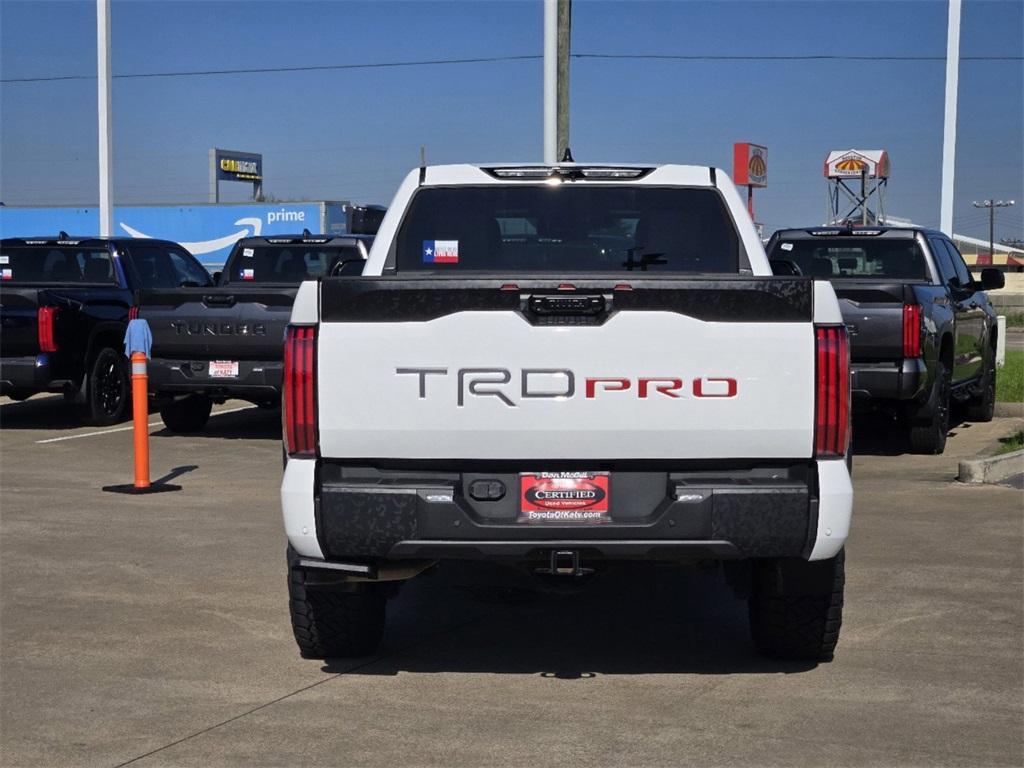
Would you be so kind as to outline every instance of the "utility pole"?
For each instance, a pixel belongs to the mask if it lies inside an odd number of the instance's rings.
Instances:
[[[957,112],[960,32],[961,0],[949,0],[947,42],[944,125],[940,213],[940,230],[948,236],[952,236]]]
[[[562,161],[569,146],[569,69],[570,61],[572,0],[558,0],[557,29],[558,66],[557,77],[557,161]]]
[[[99,175],[99,233],[101,237],[109,237],[113,235],[113,190],[112,167],[112,131],[110,17],[110,0],[97,0],[97,45],[98,91]]]
[[[560,161],[568,145],[569,127],[569,70],[571,19],[571,0],[544,0],[543,112],[544,116],[543,136],[544,164],[553,164]]]
[[[996,208],[1009,207],[1015,204],[1015,200],[1003,201],[995,201],[990,199],[980,202],[973,202],[974,208],[986,208],[989,210],[990,226],[990,236],[989,241],[990,247],[989,254],[990,258],[994,264],[994,221]]]

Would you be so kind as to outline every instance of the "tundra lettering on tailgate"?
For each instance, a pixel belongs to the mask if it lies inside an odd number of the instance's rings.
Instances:
[[[566,400],[580,395],[576,388],[577,375],[568,368],[536,368],[520,369],[517,378],[508,368],[457,368],[454,373],[457,404],[464,407],[467,397],[494,397],[509,407],[517,407],[522,401],[534,399]],[[582,378],[583,383],[582,394],[583,399],[597,399],[623,393],[638,399],[661,397],[677,399],[690,397],[704,399],[737,397],[739,383],[735,377],[703,376],[688,379],[674,376],[611,377],[587,376]],[[395,369],[397,375],[417,376],[418,399],[428,398],[428,377],[436,376],[448,380],[449,368],[400,367]],[[441,388],[437,383],[429,385],[430,397],[436,397]]]

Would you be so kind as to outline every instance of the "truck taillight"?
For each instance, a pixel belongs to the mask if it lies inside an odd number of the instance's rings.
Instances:
[[[285,446],[289,456],[312,457],[316,452],[316,401],[314,389],[316,350],[316,328],[312,326],[288,326],[284,345],[283,394],[283,413]]]
[[[40,351],[48,353],[56,352],[58,348],[55,333],[55,320],[57,312],[57,308],[53,307],[39,307],[37,314],[38,341]]]
[[[903,357],[908,358],[916,358],[921,356],[921,306],[916,304],[908,304],[903,306]]]
[[[850,399],[849,354],[847,332],[845,326],[818,326],[816,330],[816,387],[815,410],[815,455],[819,458],[832,458],[845,456],[848,448],[850,432]]]

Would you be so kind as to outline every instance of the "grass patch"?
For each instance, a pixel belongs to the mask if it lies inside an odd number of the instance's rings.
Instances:
[[[1005,314],[1007,327],[1012,327],[1019,328],[1024,327],[1024,313],[1009,313]]]
[[[1019,450],[1024,449],[1024,430],[1019,430],[1008,437],[999,439],[1000,445],[996,455],[1003,454]]]
[[[1007,350],[1006,355],[1006,361],[1003,367],[997,369],[997,402],[1024,402],[1024,350]]]

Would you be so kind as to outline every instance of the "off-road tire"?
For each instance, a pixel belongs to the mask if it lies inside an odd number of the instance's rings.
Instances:
[[[182,399],[169,402],[160,407],[160,415],[167,429],[177,433],[192,433],[202,431],[209,419],[212,408],[212,401],[208,398],[201,395],[190,395]]]
[[[85,398],[81,408],[82,417],[87,423],[97,426],[108,426],[122,421],[127,415],[130,405],[130,388],[126,358],[119,351],[109,347],[103,347],[94,356],[89,367],[85,385]]]
[[[385,596],[376,584],[359,584],[340,586],[307,585],[305,572],[297,566],[297,554],[289,547],[287,552],[288,564],[288,584],[292,629],[302,658],[322,659],[365,656],[374,652],[380,643],[385,623]]]
[[[996,368],[993,353],[986,364],[986,370],[982,383],[982,392],[967,403],[966,415],[967,420],[973,422],[990,422],[994,416],[996,397]]]
[[[748,607],[751,635],[756,648],[767,657],[778,659],[823,662],[831,661],[840,633],[844,595],[844,568],[845,552],[841,550],[831,561],[833,567],[831,594],[789,596],[776,594],[771,579],[761,575],[755,575],[752,593],[748,600]]]
[[[916,454],[942,454],[945,448],[950,421],[950,413],[951,371],[940,361],[936,366],[934,386],[938,388],[935,394],[935,404],[931,417],[924,423],[910,422],[908,433],[908,439],[911,451]]]

